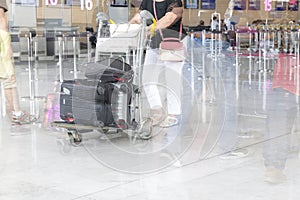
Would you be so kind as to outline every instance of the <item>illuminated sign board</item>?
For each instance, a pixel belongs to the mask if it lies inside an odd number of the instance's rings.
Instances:
[[[265,7],[265,11],[267,11],[268,12],[272,10],[272,3],[271,5],[272,0],[265,0],[264,3]]]

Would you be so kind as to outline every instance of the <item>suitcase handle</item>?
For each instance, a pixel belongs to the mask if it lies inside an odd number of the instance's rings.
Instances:
[[[111,63],[111,59],[114,59],[115,57],[120,58],[122,59],[123,67],[123,71],[125,71],[125,60],[122,56],[118,55],[120,56],[111,56],[109,59],[109,66]]]

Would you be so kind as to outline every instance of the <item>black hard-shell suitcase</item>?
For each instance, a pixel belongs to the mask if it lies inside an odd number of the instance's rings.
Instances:
[[[75,98],[83,99],[91,101],[98,101],[104,103],[110,103],[111,101],[111,94],[114,89],[114,86],[110,83],[102,83],[97,80],[83,79],[77,79],[75,80],[65,80],[61,85],[61,96],[72,96]]]
[[[113,119],[110,105],[112,93],[114,89],[113,85],[109,84],[110,83],[103,84],[98,81],[93,80],[81,79],[76,80],[67,80],[63,82],[61,86],[60,105],[60,115],[61,119],[71,122],[87,124],[88,125],[99,125],[98,123],[100,122],[107,125],[113,123]]]
[[[100,127],[107,126],[114,126],[114,120],[111,109],[111,105],[110,104],[106,104],[102,102],[92,101],[85,100],[77,98],[72,98],[72,96],[64,96],[66,97],[61,97],[60,112],[60,114],[61,118],[67,122],[72,123],[87,125],[91,125]]]
[[[98,81],[83,79],[76,80],[72,80],[64,81],[61,86],[60,105],[60,115],[61,119],[67,121],[65,122],[80,124],[98,126],[108,126],[113,127],[130,123],[128,120],[130,119],[129,105],[132,97],[132,84],[126,83],[106,83],[104,84]]]

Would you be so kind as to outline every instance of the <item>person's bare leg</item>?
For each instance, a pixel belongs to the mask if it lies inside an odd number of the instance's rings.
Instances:
[[[19,100],[19,97],[18,92],[16,87],[11,89],[11,94],[13,99],[12,103],[13,101],[13,109],[14,107],[13,111],[15,112],[17,112],[21,111]]]
[[[5,96],[6,100],[6,111],[8,116],[10,120],[12,120],[12,116],[13,112],[17,112],[21,111],[19,101],[18,95],[17,88],[13,87],[15,88],[8,88],[4,89]]]

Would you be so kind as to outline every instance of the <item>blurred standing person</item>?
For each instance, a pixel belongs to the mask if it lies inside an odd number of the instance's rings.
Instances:
[[[8,31],[8,22],[6,14],[8,10],[6,0],[0,0],[0,80],[3,86],[6,100],[6,111],[13,128],[18,125],[27,124],[34,121],[34,117],[33,117],[26,113],[21,110],[18,96],[16,79],[13,62],[12,57],[12,53],[11,40],[10,35]]]
[[[219,22],[217,16],[213,16],[213,18],[210,25],[211,27],[211,31],[218,31],[219,29]]]

